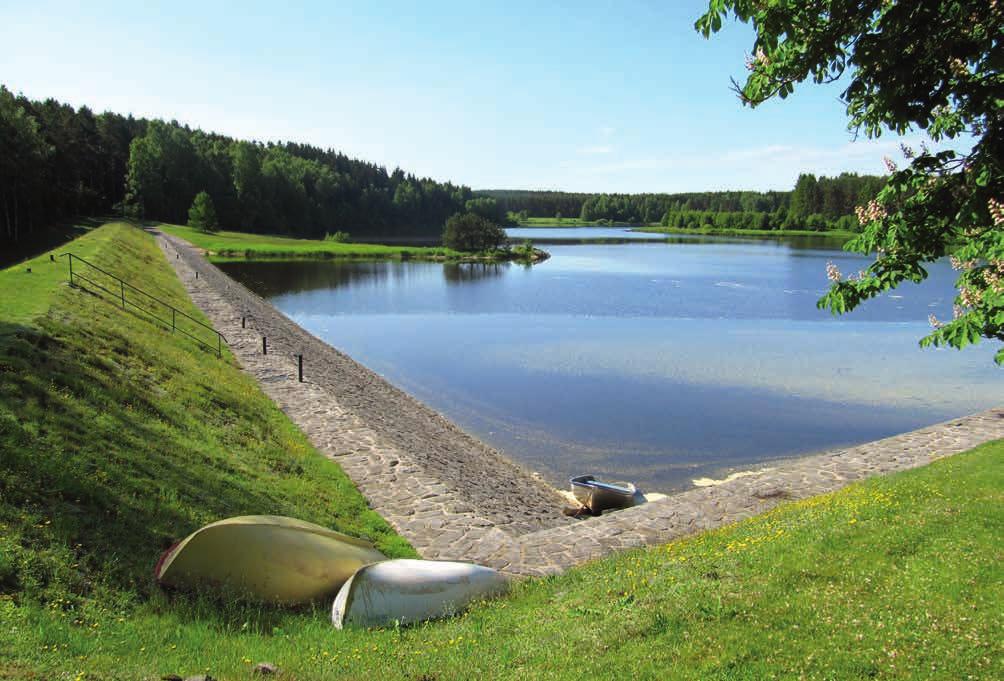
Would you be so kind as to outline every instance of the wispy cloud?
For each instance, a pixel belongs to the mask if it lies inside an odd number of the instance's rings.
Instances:
[[[614,151],[614,147],[610,145],[594,145],[580,148],[578,153],[585,154],[609,154]]]
[[[731,187],[770,188],[790,188],[798,174],[804,172],[833,176],[845,171],[880,175],[886,172],[882,159],[885,155],[898,161],[902,158],[900,148],[901,142],[918,149],[924,136],[916,135],[904,138],[892,137],[859,140],[830,147],[778,144],[729,149],[704,153],[688,153],[636,158],[621,158],[590,162],[568,160],[561,165],[571,173],[590,176],[607,175],[612,180],[642,171],[666,176],[667,184],[681,184],[689,186],[696,182],[707,190],[723,184]],[[930,147],[936,151],[939,146],[927,141]],[[604,144],[594,149],[607,149]]]

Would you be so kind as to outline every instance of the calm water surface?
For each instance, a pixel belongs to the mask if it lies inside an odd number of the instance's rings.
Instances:
[[[703,476],[720,477],[731,470],[757,466],[777,458],[875,439],[1001,404],[1003,371],[994,368],[990,344],[967,350],[919,350],[916,340],[928,331],[927,315],[950,318],[955,274],[945,262],[933,265],[929,281],[892,292],[839,319],[816,309],[815,302],[826,287],[825,266],[831,259],[846,274],[864,268],[867,259],[842,252],[826,239],[764,241],[685,236],[665,244],[549,245],[552,259],[531,268],[518,265],[447,265],[430,263],[274,262],[224,263],[221,267],[267,298],[298,323],[444,413],[474,433],[556,481],[583,472],[637,481],[650,490],[678,489]],[[595,236],[597,229],[557,229],[572,239]]]

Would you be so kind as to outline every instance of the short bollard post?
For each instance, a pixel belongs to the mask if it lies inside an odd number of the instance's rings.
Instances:
[[[199,272],[197,271],[195,271],[195,278],[198,279],[199,279]]]
[[[267,337],[263,335],[262,340],[262,345],[263,355],[267,355]]]
[[[303,354],[297,355],[298,359],[298,381],[302,383],[303,381]]]
[[[245,329],[246,327],[246,317],[243,317],[242,315],[242,319],[241,321],[242,325],[242,329]]]
[[[55,262],[55,258],[53,254],[50,254],[50,260],[51,262]]]

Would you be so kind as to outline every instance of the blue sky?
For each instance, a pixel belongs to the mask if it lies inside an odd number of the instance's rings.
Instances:
[[[740,77],[753,32],[737,23],[707,41],[692,29],[706,2],[682,1],[559,3],[510,1],[502,3],[307,2],[303,3],[96,2],[92,3],[7,2],[0,5],[0,82],[33,98],[50,97],[95,109],[167,118],[239,137],[306,142],[414,173],[483,188],[523,188],[621,192],[738,189],[790,189],[798,173],[883,172],[882,155],[895,155],[896,138],[852,141],[837,86],[804,86],[794,97],[752,110],[742,107],[729,88],[729,76]]]

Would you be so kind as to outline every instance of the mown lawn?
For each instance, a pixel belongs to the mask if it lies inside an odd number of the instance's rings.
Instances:
[[[116,309],[110,302],[58,285],[48,313],[4,330],[0,360],[0,678],[147,679],[209,672],[217,679],[250,679],[255,662],[277,663],[286,679],[798,679],[1004,678],[1004,440],[919,469],[849,487],[840,492],[782,506],[754,519],[667,545],[619,554],[549,579],[521,582],[510,597],[478,606],[460,618],[400,630],[334,630],[328,622],[327,602],[299,613],[159,593],[149,576],[154,559],[167,541],[210,519],[247,512],[281,512],[373,537],[391,554],[406,555],[411,551],[365,508],[336,467],[320,458],[249,382],[225,362]],[[140,267],[182,305],[184,295],[147,236],[118,225],[88,235],[108,243],[74,243],[108,264]],[[21,281],[21,273],[0,272],[2,291]]]
[[[275,235],[267,235],[225,231],[207,233],[185,226],[161,224],[157,227],[168,233],[184,239],[214,256],[260,258],[323,258],[444,260],[461,259],[469,255],[441,247],[394,246],[360,243],[342,243],[330,241],[292,238]]]

